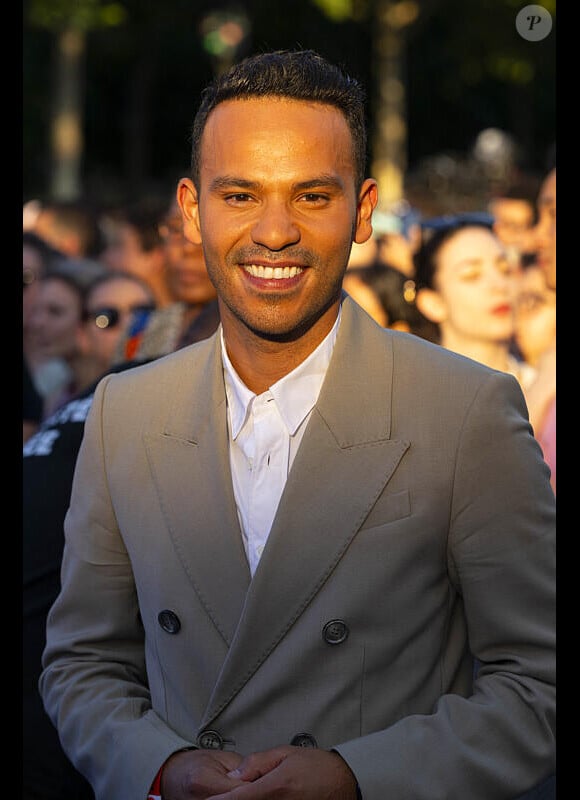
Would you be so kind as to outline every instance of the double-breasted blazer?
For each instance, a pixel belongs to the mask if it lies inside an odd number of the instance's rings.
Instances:
[[[516,380],[411,335],[382,329],[346,296],[337,339],[325,381],[295,460],[255,576],[251,578],[241,538],[229,464],[226,402],[219,334],[149,364],[104,378],[96,390],[78,459],[66,523],[61,594],[50,611],[40,689],[70,759],[90,779],[100,800],[143,800],[161,763],[176,749],[190,746],[230,748],[244,754],[286,743],[337,749],[353,770],[365,800],[511,800],[554,770],[555,660],[555,501],[547,468],[529,424],[523,397]],[[474,683],[474,656],[480,666]]]

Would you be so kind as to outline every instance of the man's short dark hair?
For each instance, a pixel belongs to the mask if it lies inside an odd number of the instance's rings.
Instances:
[[[201,102],[193,123],[191,169],[193,182],[199,189],[200,167],[200,147],[202,135],[210,112],[218,105],[226,100],[262,97],[275,97],[300,100],[330,105],[338,109],[346,120],[352,136],[356,186],[359,190],[365,178],[367,140],[365,110],[365,93],[360,83],[337,66],[330,63],[313,50],[301,50],[295,51],[281,50],[251,56],[238,63],[225,73],[217,77],[203,90]]]

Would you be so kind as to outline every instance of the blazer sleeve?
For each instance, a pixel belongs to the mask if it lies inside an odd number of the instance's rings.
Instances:
[[[102,441],[103,405],[110,375],[97,387],[79,452],[72,489],[71,502],[65,521],[65,543],[61,575],[62,589],[48,616],[47,638],[39,687],[47,713],[58,730],[63,748],[76,767],[91,783],[97,797],[118,800],[145,798],[160,766],[173,751],[193,745],[167,726],[151,707],[144,657],[144,635],[130,562],[116,522],[108,489]]]
[[[438,798],[468,798],[472,800],[513,800],[555,771],[555,499],[549,483],[549,472],[527,420],[527,412],[520,388],[512,377],[492,372],[481,387],[464,420],[457,449],[448,541],[448,567],[450,580],[463,598],[470,646],[479,666],[471,696],[442,695],[431,714],[409,715],[385,730],[334,746],[355,773],[364,799],[431,800]],[[396,691],[396,687],[385,687],[385,691]]]

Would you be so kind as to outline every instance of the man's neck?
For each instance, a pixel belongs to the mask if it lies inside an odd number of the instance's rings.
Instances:
[[[338,310],[337,306],[336,312],[323,315],[304,335],[295,340],[282,342],[268,339],[258,336],[237,320],[225,319],[222,314],[222,325],[225,343],[229,359],[240,378],[249,389],[257,395],[261,394],[286,375],[290,373],[310,355],[329,333],[335,323]]]

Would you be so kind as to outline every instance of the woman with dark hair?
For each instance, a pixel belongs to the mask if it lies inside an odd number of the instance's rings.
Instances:
[[[489,225],[468,220],[450,223],[435,230],[422,244],[415,256],[416,302],[421,313],[438,326],[438,343],[447,348],[498,370],[514,374],[524,390],[534,378],[535,370],[512,354],[510,347],[514,335],[516,298],[518,289],[518,263],[509,257],[504,247]]]

